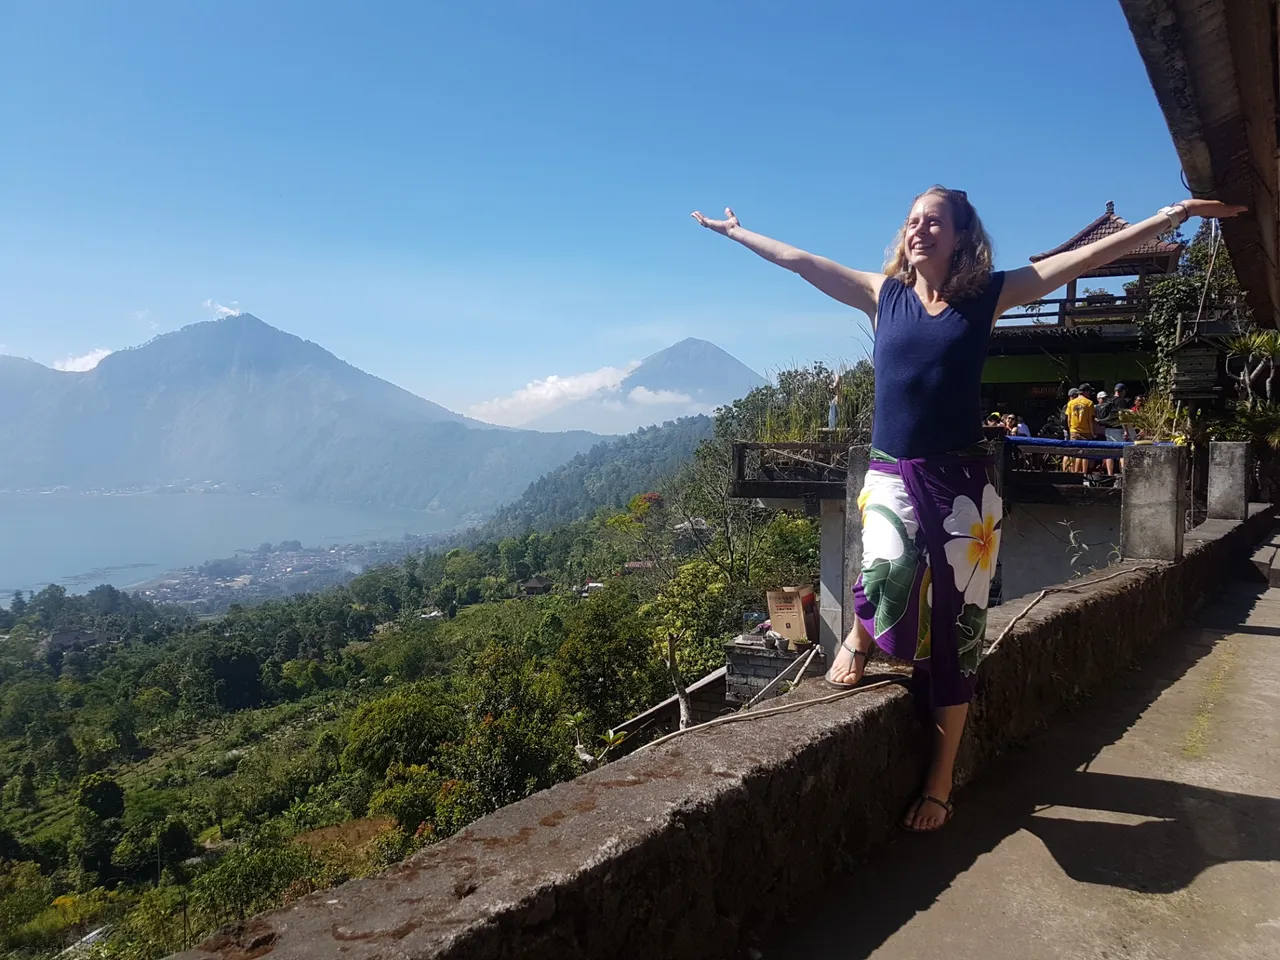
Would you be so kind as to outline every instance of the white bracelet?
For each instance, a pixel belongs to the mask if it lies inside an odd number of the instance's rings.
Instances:
[[[1158,212],[1163,215],[1168,219],[1171,229],[1176,230],[1189,218],[1184,207],[1180,204],[1162,207]],[[1181,208],[1181,216],[1179,216],[1179,209]]]

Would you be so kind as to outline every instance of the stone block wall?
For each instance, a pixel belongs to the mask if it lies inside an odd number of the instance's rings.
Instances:
[[[707,959],[736,957],[751,936],[891,834],[922,773],[928,736],[905,689],[893,684],[834,702],[702,727],[502,809],[381,875],[323,892],[223,933],[186,955],[189,960],[247,960],[268,955],[274,960],[538,960]],[[1181,621],[1235,569],[1247,566],[1252,544],[1272,528],[1274,513],[1254,507],[1248,521],[1210,521],[1186,535],[1186,557],[1177,563],[1131,561],[1066,585],[1031,609],[984,664],[957,772],[963,782],[1078,699],[1102,686]],[[990,612],[989,636],[995,639],[1033,597],[1021,597]],[[770,705],[814,698],[829,692],[811,680]]]
[[[811,647],[798,652],[766,648],[762,638],[742,636],[725,645],[726,669],[725,702],[736,706],[748,703],[781,674],[790,668],[788,679],[793,681],[799,668],[794,662],[807,656]],[[811,677],[825,672],[825,661],[820,651],[808,665],[804,675]],[[775,685],[772,697],[785,686],[785,681]]]

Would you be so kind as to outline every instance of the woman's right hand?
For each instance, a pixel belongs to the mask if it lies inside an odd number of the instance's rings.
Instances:
[[[714,220],[706,217],[698,211],[694,211],[691,215],[700,225],[728,237],[730,229],[741,226],[738,219],[731,209],[727,207],[725,208],[726,220]]]
[[[1197,199],[1192,198],[1181,201],[1178,205],[1182,206],[1187,213],[1188,218],[1194,217],[1226,219],[1247,211],[1247,207],[1240,205],[1233,205],[1211,200]]]

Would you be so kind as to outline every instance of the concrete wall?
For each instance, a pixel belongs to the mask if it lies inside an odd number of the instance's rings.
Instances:
[[[1111,552],[1120,542],[1120,504],[1051,504],[1006,502],[1000,546],[1000,557],[1003,580],[1003,597],[1008,598],[1036,592],[1047,586],[1069,580],[1077,573],[1106,566],[1115,559]],[[1069,545],[1073,529],[1079,541],[1088,546],[1086,552]],[[1079,554],[1079,561],[1073,567],[1072,556]]]
[[[726,687],[728,666],[719,668],[687,686],[694,723],[701,724],[728,712]],[[642,713],[614,727],[615,732],[624,732],[632,736],[643,734],[647,740],[654,734],[667,733],[679,728],[679,699],[674,695]],[[638,739],[623,743],[620,753],[627,753],[639,745]]]
[[[787,678],[775,684],[770,692],[771,696],[785,688],[788,681],[794,682],[801,668],[795,661],[808,658],[809,650],[793,652],[765,648],[762,638],[740,637],[725,645],[726,661],[725,702],[735,707],[744,705],[766,690],[783,672],[787,672]],[[826,662],[819,653],[805,666],[805,677],[825,672]]]
[[[922,773],[927,735],[904,688],[892,685],[830,703],[809,705],[782,715],[737,714],[734,722],[702,727],[503,809],[378,876],[306,897],[292,906],[226,931],[185,956],[191,959],[250,960],[270,954],[273,959],[516,960],[657,958],[710,960],[732,957],[782,909],[799,905],[829,877],[891,834]],[[1272,528],[1271,507],[1242,522],[1212,520],[1186,535],[1187,556],[1179,563],[1129,562],[1113,569],[1124,574],[1106,582],[1076,581],[1032,609],[985,662],[957,770],[961,783],[1049,720],[1063,707],[1115,677],[1129,661],[1175,626],[1237,566],[1248,569],[1252,543]],[[992,611],[988,630],[994,639],[1025,605],[1025,597]],[[821,696],[829,691],[810,681],[770,706]]]

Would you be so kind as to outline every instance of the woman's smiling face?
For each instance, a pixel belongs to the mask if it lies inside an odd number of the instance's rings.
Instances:
[[[927,192],[915,202],[908,217],[904,241],[908,262],[917,269],[923,264],[932,262],[949,265],[957,247],[957,233],[950,205],[945,197]]]

